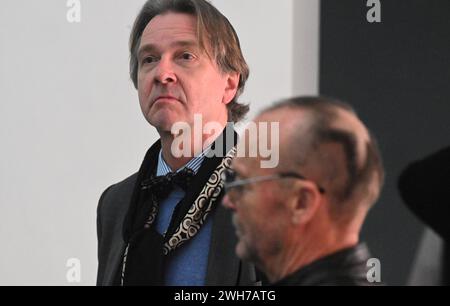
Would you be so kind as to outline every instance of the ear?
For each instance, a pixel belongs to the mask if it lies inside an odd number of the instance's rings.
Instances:
[[[318,211],[319,206],[321,201],[321,196],[317,189],[314,185],[309,182],[299,182],[300,186],[296,189],[295,196],[293,196],[289,204],[289,208],[291,212],[291,222],[296,225],[303,225],[309,223],[314,217]]]
[[[224,93],[222,102],[226,105],[230,103],[236,95],[238,89],[240,78],[240,74],[236,72],[231,72],[226,75],[226,82],[227,80],[226,87]]]

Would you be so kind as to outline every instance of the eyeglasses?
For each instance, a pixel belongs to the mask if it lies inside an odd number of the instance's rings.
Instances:
[[[311,181],[301,175],[293,172],[287,172],[277,173],[272,175],[262,176],[258,176],[245,179],[237,180],[236,177],[236,172],[229,170],[224,170],[222,177],[225,183],[224,187],[226,192],[229,192],[233,188],[237,189],[237,191],[242,192],[244,185],[261,182],[263,181],[283,179],[288,178],[292,178],[307,181]],[[315,183],[318,189],[321,194],[325,194],[325,189],[316,183]]]

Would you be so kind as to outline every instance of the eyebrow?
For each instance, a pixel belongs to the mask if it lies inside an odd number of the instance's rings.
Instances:
[[[170,44],[168,48],[191,47],[198,48],[199,46],[198,42],[197,42],[193,40],[188,40],[184,41],[176,41]],[[143,53],[150,52],[157,52],[161,49],[156,45],[151,43],[150,44],[146,44],[140,47],[137,54],[137,58],[141,58]]]

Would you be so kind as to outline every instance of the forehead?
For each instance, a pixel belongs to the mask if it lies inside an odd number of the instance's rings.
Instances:
[[[254,145],[259,146],[261,141],[264,146],[266,143],[271,146],[278,143],[280,152],[283,147],[289,147],[289,144],[292,142],[291,135],[294,131],[299,132],[299,129],[306,129],[310,123],[306,115],[300,110],[294,110],[287,108],[279,109],[265,112],[257,116],[254,120],[255,124],[260,127],[258,130],[267,126],[266,133],[258,133],[260,138],[247,140],[251,143],[254,143]],[[278,131],[273,131],[267,129],[273,128],[276,123],[278,126]]]
[[[232,164],[231,166],[234,171],[241,176],[246,177],[254,176],[257,172],[256,165],[257,165],[256,158],[244,157],[238,157],[240,156],[233,158]]]
[[[143,32],[141,40],[141,44],[150,42],[153,44],[160,44],[166,41],[178,40],[180,39],[198,42],[197,33],[196,17],[188,14],[168,12],[154,17],[147,25]]]
[[[265,174],[269,169],[265,169],[261,167],[261,161],[267,158],[262,157],[261,146],[261,142],[266,150],[268,144],[271,148],[270,140],[270,136],[264,133],[260,133],[257,129],[245,129],[240,138],[238,146],[238,154],[233,160],[232,164],[232,168],[239,174],[246,177]],[[260,137],[265,137],[269,136],[269,139],[264,140]]]

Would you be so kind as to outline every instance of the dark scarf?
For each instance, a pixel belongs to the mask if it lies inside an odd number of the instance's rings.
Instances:
[[[129,209],[124,222],[123,231],[123,237],[126,244],[126,248],[118,276],[118,284],[127,286],[140,285],[164,285],[164,266],[167,255],[178,248],[184,243],[195,236],[215,206],[215,202],[220,199],[223,192],[223,182],[221,178],[222,172],[228,168],[236,151],[234,147],[237,142],[237,134],[232,130],[234,142],[226,144],[226,131],[232,127],[227,127],[212,145],[211,149],[221,148],[227,157],[206,157],[197,173],[194,177],[187,193],[174,210],[167,232],[164,236],[157,232],[154,225],[158,211],[159,205],[155,195],[142,189],[141,183],[156,174],[159,153],[161,149],[161,141],[157,142],[149,149],[139,170]]]

